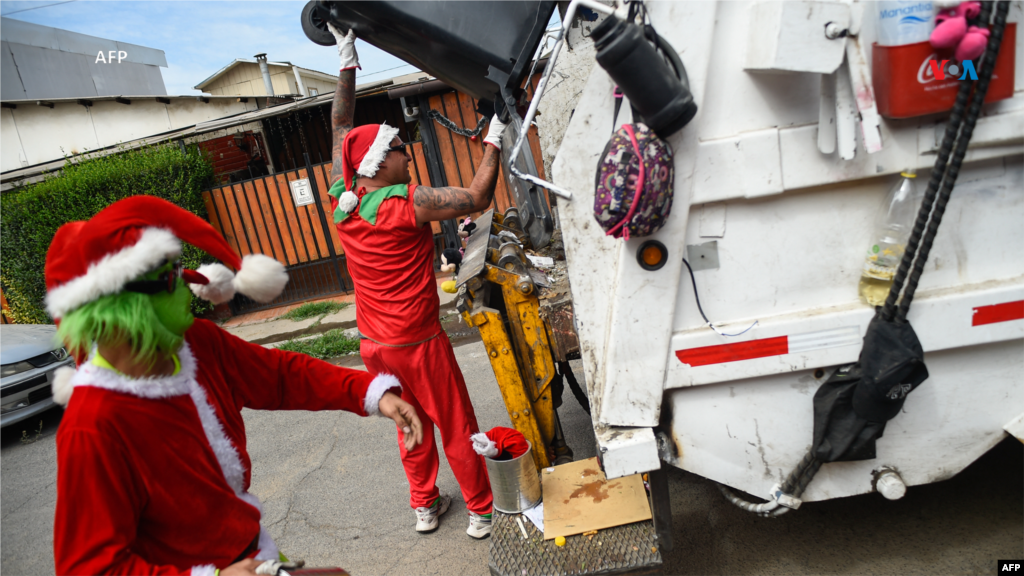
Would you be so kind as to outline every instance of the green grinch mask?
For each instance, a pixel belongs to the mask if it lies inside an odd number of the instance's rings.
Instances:
[[[185,331],[192,325],[194,318],[191,313],[191,293],[182,278],[178,277],[174,280],[175,284],[173,292],[162,291],[148,296],[152,305],[156,318],[170,332],[180,337],[184,335]],[[147,280],[158,280],[162,274],[170,273],[176,265],[172,263],[168,263],[142,277]]]
[[[102,297],[66,314],[59,324],[58,336],[73,350],[87,354],[96,343],[103,341],[126,341],[131,343],[134,353],[144,361],[155,362],[160,354],[175,352],[184,342],[183,336],[194,320],[190,310],[191,293],[181,278],[176,278],[173,291],[168,293],[165,288],[157,293],[149,294],[126,290],[115,294]],[[145,281],[158,281],[162,274],[171,272],[174,268],[174,263],[167,263],[137,279]]]

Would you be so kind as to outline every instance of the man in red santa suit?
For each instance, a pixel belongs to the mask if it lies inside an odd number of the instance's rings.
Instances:
[[[491,203],[499,170],[501,138],[505,125],[494,115],[484,142],[483,157],[469,188],[410,186],[410,156],[395,127],[374,124],[352,127],[355,103],[355,69],[358,65],[353,31],[343,34],[331,25],[341,56],[341,70],[333,104],[333,162],[330,193],[333,198],[334,218],[356,292],[357,322],[362,339],[361,355],[368,370],[394,373],[403,384],[402,397],[414,406],[424,426],[424,443],[411,450],[400,443],[405,434],[399,431],[400,453],[411,491],[410,504],[417,516],[416,531],[427,533],[438,529],[438,517],[448,509],[451,500],[435,486],[439,463],[433,432],[434,425],[439,429],[446,456],[460,486],[470,518],[467,534],[482,539],[491,533],[492,498],[484,462],[473,450],[469,437],[479,430],[467,389],[451,345],[439,322],[439,301],[432,263],[434,247],[430,221],[457,218],[486,209]]]
[[[238,339],[208,321],[191,317],[188,285],[198,296],[216,303],[226,302],[237,292],[267,303],[281,292],[289,279],[281,263],[260,254],[239,258],[206,221],[168,202],[151,196],[136,196],[114,203],[89,220],[62,225],[52,241],[46,260],[47,310],[59,324],[58,333],[79,361],[78,370],[66,369],[55,376],[54,398],[67,407],[57,434],[58,477],[54,543],[57,574],[180,574],[229,576],[239,574],[274,573],[279,554],[273,539],[261,526],[260,500],[248,491],[252,475],[241,408],[276,410],[346,410],[363,416],[377,414],[391,418],[404,431],[407,450],[420,443],[423,430],[412,406],[400,399],[401,386],[395,376],[379,371],[368,373],[332,365],[300,354],[264,348]],[[183,239],[223,262],[183,271],[178,263]]]

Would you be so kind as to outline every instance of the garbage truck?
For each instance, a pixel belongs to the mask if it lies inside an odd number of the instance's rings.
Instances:
[[[554,406],[568,359],[579,357],[602,468],[608,479],[660,471],[671,465],[720,483],[725,497],[756,515],[776,516],[806,503],[873,492],[895,500],[911,488],[952,477],[1010,434],[1024,441],[1024,68],[1021,2],[984,2],[975,23],[988,31],[977,58],[958,60],[923,41],[896,45],[880,42],[880,3],[828,0],[608,3],[578,0],[568,3],[539,2],[453,3],[312,3],[320,18],[353,25],[361,37],[493,106],[511,119],[502,166],[517,195],[516,212],[488,215],[469,245],[459,277],[460,311],[483,335],[513,423],[536,444],[539,467],[566,455]],[[626,238],[608,234],[595,214],[595,175],[616,129],[653,120],[678,94],[656,93],[668,85],[682,88],[678,121],[661,121],[658,135],[670,148],[674,179],[670,209],[654,233]],[[865,301],[862,283],[878,255],[879,223],[903,179],[912,182],[907,237],[893,243],[898,266],[881,280],[881,301]],[[521,136],[540,108],[544,126],[558,126],[562,133],[541,135],[556,144],[547,182],[541,179]],[[619,67],[601,52],[627,36],[619,22],[634,27],[653,58]],[[564,279],[556,282],[527,255],[548,245],[554,235],[564,248]],[[528,103],[518,91],[542,45],[550,45],[543,79]],[[557,9],[562,22],[545,40],[546,23]],[[654,497],[655,524],[668,506]]]

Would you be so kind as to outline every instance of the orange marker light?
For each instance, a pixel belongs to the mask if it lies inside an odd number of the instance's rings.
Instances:
[[[668,255],[668,250],[664,244],[656,240],[648,240],[641,244],[637,251],[637,259],[638,263],[644,270],[651,271],[656,271],[663,267],[667,261]]]
[[[644,249],[641,256],[643,261],[649,266],[656,266],[663,259],[663,254],[657,246],[650,245]]]

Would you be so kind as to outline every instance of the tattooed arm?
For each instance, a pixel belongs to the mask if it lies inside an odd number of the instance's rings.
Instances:
[[[359,67],[358,57],[355,46],[356,38],[354,30],[343,31],[328,22],[328,29],[335,37],[340,59],[340,67],[339,80],[334,96],[331,116],[333,137],[332,152],[333,161],[330,181],[331,185],[342,178],[342,144],[347,133],[353,128],[354,120],[355,94],[355,69]]]
[[[480,165],[469,188],[449,187],[434,187],[418,186],[414,193],[414,205],[418,226],[428,222],[456,218],[484,210],[491,204],[499,172],[500,150],[493,146],[487,145]]]
[[[355,102],[355,69],[342,70],[339,75],[339,80],[333,101],[331,117],[333,137],[332,157],[333,161],[331,172],[330,185],[342,178],[342,144],[346,135],[353,127],[353,122]]]

